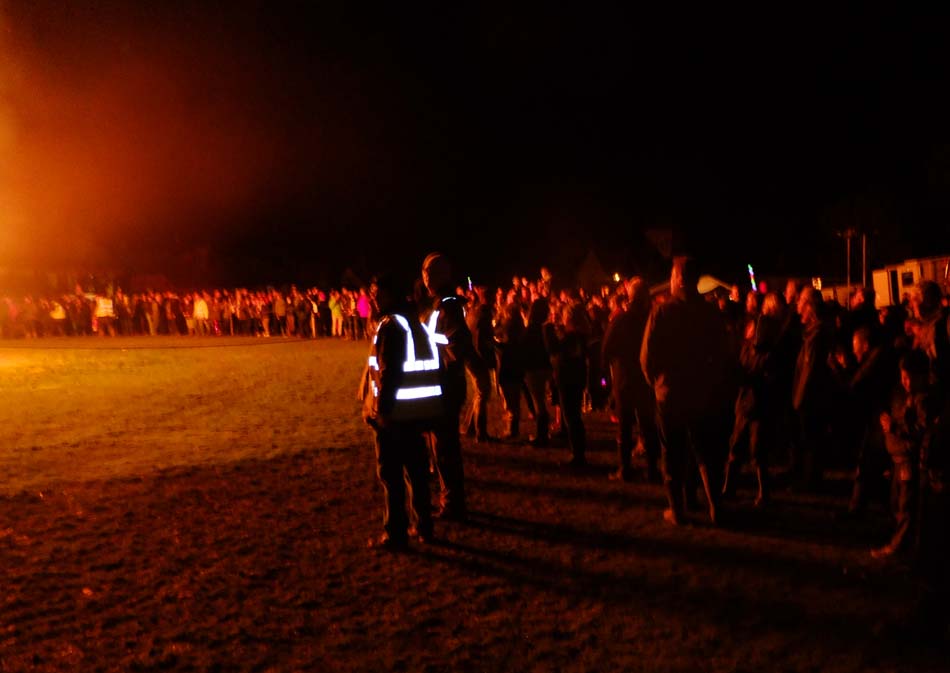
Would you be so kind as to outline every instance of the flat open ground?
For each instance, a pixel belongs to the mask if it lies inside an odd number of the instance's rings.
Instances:
[[[884,516],[861,525],[836,524],[830,515],[844,504],[836,498],[779,495],[774,511],[759,515],[739,506],[731,530],[714,530],[701,523],[675,530],[661,523],[662,493],[657,485],[611,483],[605,476],[614,459],[608,420],[598,413],[587,417],[595,469],[578,476],[557,468],[567,449],[536,450],[524,445],[464,446],[472,521],[437,527],[441,543],[396,556],[367,549],[367,540],[380,532],[380,500],[370,433],[360,422],[354,394],[366,346],[337,341],[197,340],[166,338],[65,340],[0,345],[0,671],[867,671],[950,670],[950,653],[901,639],[899,628],[914,589],[905,568],[873,562],[866,551],[887,535]]]

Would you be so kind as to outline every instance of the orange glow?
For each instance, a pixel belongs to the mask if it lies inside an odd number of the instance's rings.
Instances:
[[[81,264],[109,258],[109,241],[129,231],[161,236],[162,230],[182,229],[182,222],[198,221],[209,227],[239,215],[260,196],[262,186],[280,162],[274,130],[260,127],[255,121],[266,117],[264,96],[241,96],[245,82],[214,74],[235,67],[228,54],[211,45],[173,44],[141,27],[126,36],[127,48],[120,49],[113,38],[105,47],[88,34],[72,40],[47,41],[34,25],[67,21],[69,16],[31,16],[29,8],[14,16],[0,8],[0,266],[54,263],[65,259]]]

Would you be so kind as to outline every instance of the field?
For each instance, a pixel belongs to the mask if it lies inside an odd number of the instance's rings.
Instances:
[[[0,671],[948,671],[950,652],[909,639],[903,627],[915,588],[905,567],[871,560],[867,550],[883,541],[888,527],[881,511],[865,524],[838,524],[831,515],[845,504],[839,496],[778,495],[775,509],[762,515],[737,505],[729,530],[712,530],[698,517],[686,528],[668,529],[660,519],[664,500],[659,486],[607,481],[614,459],[609,420],[601,413],[587,416],[594,468],[580,475],[562,470],[566,448],[540,450],[521,444],[463,445],[472,520],[437,527],[438,543],[395,556],[366,548],[368,540],[379,533],[381,505],[370,432],[360,421],[355,389],[367,347],[346,341],[196,340],[165,338],[0,343]]]

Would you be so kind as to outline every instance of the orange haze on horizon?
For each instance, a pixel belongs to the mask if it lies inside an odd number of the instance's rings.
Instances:
[[[287,159],[288,138],[314,156],[315,134],[311,128],[273,123],[271,100],[280,93],[280,77],[243,62],[236,46],[204,40],[204,30],[192,28],[179,37],[167,27],[151,28],[138,17],[119,16],[121,31],[108,21],[63,15],[24,8],[18,15],[0,2],[0,265],[102,264],[120,248],[149,246],[169,235],[199,242],[263,203],[279,202],[283,190],[302,189],[302,176],[296,185],[274,180]]]

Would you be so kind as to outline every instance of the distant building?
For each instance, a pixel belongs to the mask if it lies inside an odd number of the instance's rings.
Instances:
[[[876,303],[878,307],[900,303],[905,295],[910,293],[922,280],[931,280],[937,282],[946,293],[950,276],[950,255],[932,257],[906,260],[900,263],[886,266],[882,269],[873,270],[872,275],[873,285],[876,295]]]

